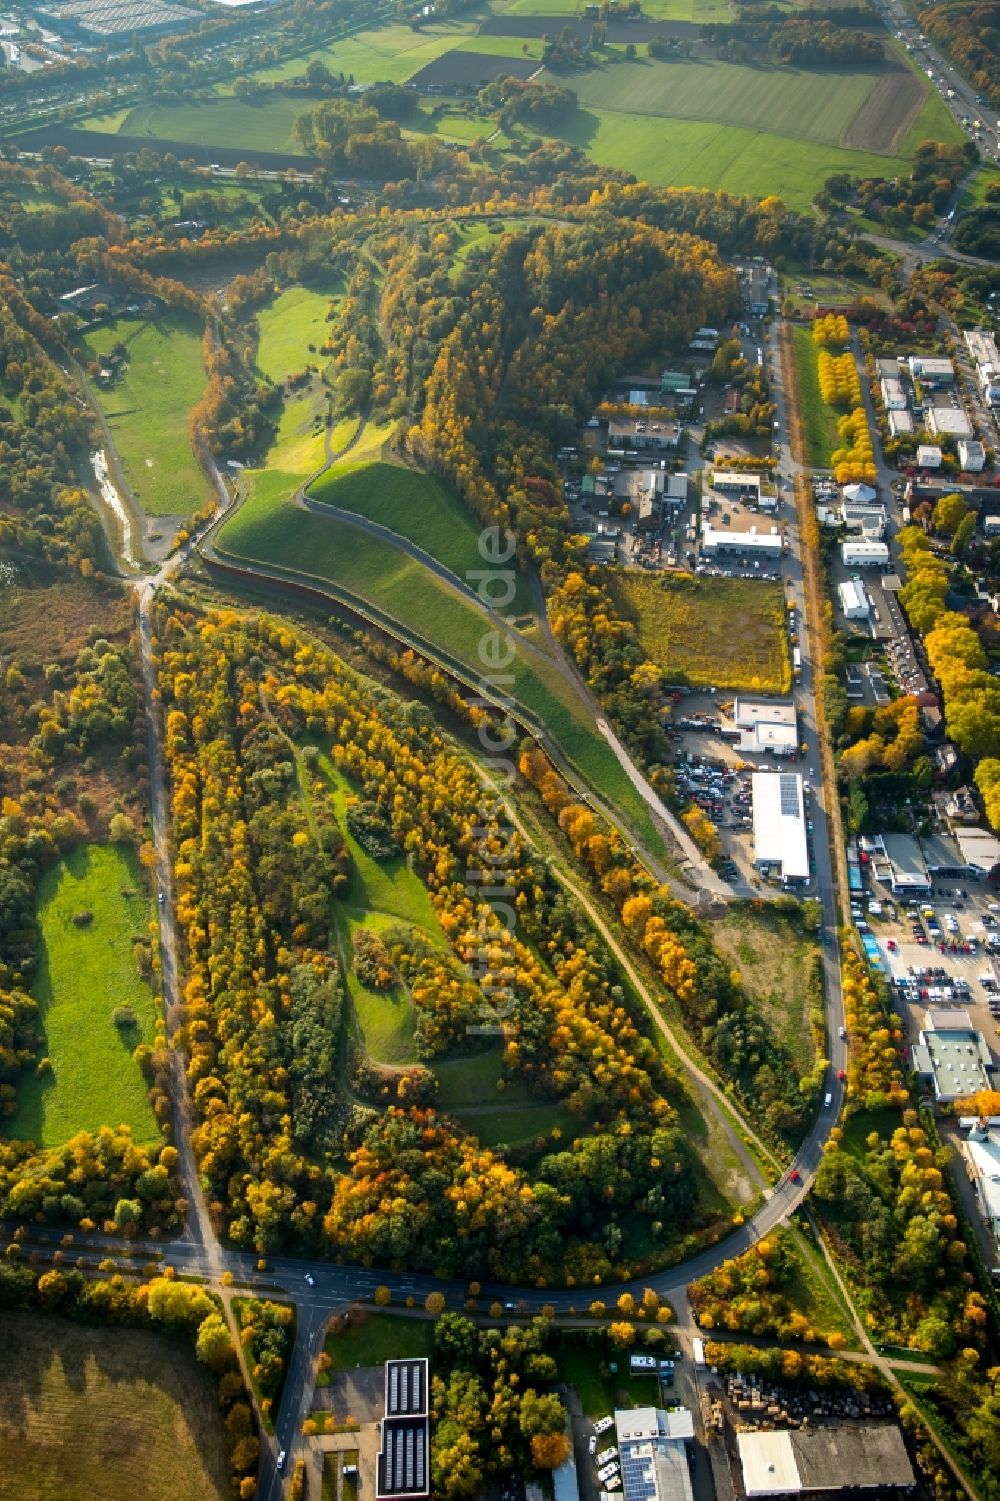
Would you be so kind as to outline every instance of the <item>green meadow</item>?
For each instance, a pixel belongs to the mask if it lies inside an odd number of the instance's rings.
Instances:
[[[39,890],[40,961],[32,993],[39,1004],[44,1032],[43,1049],[52,1071],[25,1075],[18,1087],[17,1115],[0,1123],[0,1133],[9,1138],[30,1139],[45,1147],[57,1147],[79,1131],[128,1124],[139,1143],[158,1141],[160,1132],[146,1097],[146,1084],[131,1054],[138,1044],[153,1040],[154,1006],[150,988],[138,975],[132,944],[137,937],[147,939],[150,908],[134,852],[113,844],[80,845],[43,875]],[[120,1027],[112,1020],[115,1009],[127,1005],[137,1018],[134,1025]],[[89,922],[73,921],[90,912]]]
[[[124,343],[128,357],[127,369],[106,388],[94,385],[93,391],[111,429],[129,486],[147,515],[191,515],[202,507],[209,491],[188,439],[188,414],[202,394],[206,381],[201,348],[202,328],[198,320],[189,314],[167,312],[153,321],[121,317],[89,331],[80,343],[82,361],[101,361],[117,343]]]

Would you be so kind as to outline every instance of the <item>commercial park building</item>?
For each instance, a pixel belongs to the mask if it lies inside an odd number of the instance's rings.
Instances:
[[[807,822],[805,813],[803,779],[799,774],[783,772],[753,773],[751,778],[754,860],[756,865],[779,866],[783,881],[808,881],[810,874]]]

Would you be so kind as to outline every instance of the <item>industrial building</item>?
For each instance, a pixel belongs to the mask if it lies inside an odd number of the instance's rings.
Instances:
[[[862,837],[859,841],[860,847],[871,856],[875,878],[890,887],[894,895],[905,898],[929,896],[932,889],[932,882],[917,839],[909,835],[888,833]]]
[[[958,457],[963,471],[971,473],[982,472],[985,466],[985,450],[982,442],[972,439],[961,439],[957,446]]]
[[[973,430],[971,421],[963,409],[950,406],[931,407],[927,415],[926,424],[929,433],[939,436],[949,436],[957,438],[971,437]]]
[[[968,1164],[972,1178],[978,1188],[978,1201],[980,1213],[1000,1247],[1000,1122],[976,1120],[962,1144],[962,1150]]]
[[[614,1413],[621,1467],[623,1501],[694,1501],[687,1446],[695,1437],[692,1413],[683,1407],[671,1411],[646,1407],[620,1410]]]
[[[850,579],[838,584],[838,593],[843,614],[847,620],[868,620],[870,612],[870,602],[863,582],[858,579]]]
[[[848,498],[848,489],[866,489],[869,487],[846,487],[840,511],[841,522],[851,531],[860,531],[865,540],[880,541],[884,535],[887,521],[885,508],[875,500],[857,499]]]
[[[731,719],[722,723],[722,737],[735,741],[741,751],[747,754],[761,754],[769,752],[779,756],[795,755],[798,751],[797,714],[793,703],[738,698],[734,701]]]
[[[890,558],[888,546],[884,542],[876,541],[844,541],[841,546],[841,558],[845,567],[883,567],[888,566]]]
[[[743,1432],[736,1436],[745,1494],[748,1498],[807,1494],[811,1492],[874,1489],[910,1489],[917,1483],[899,1427],[889,1424],[842,1424],[794,1430]]]
[[[381,1448],[377,1463],[376,1498],[421,1498],[430,1496],[429,1435],[429,1363],[427,1358],[389,1359],[385,1364],[385,1415],[381,1425]]]
[[[807,831],[802,777],[798,774],[782,772],[752,774],[754,862],[757,866],[778,865],[783,881],[808,881],[810,873]]]
[[[954,838],[959,850],[963,867],[971,879],[994,879],[1000,869],[1000,840],[986,828],[963,828],[955,831]]]
[[[936,1102],[947,1103],[991,1088],[991,1073],[994,1066],[984,1034],[974,1027],[968,1012],[961,1010],[942,1011],[931,1008],[926,1013],[918,1041],[911,1048],[912,1066],[921,1079],[932,1085]]]
[[[942,452],[940,447],[936,445],[918,445],[916,459],[918,467],[924,469],[940,469],[942,462]]]
[[[722,494],[735,494],[739,496],[747,496],[752,500],[759,500],[761,488],[761,479],[758,474],[749,472],[716,470],[711,481],[711,488]]]
[[[608,447],[618,452],[663,452],[676,450],[680,433],[679,423],[672,421],[657,421],[646,418],[611,418],[609,422]]]
[[[975,368],[976,377],[983,399],[990,405],[1000,405],[1000,355],[993,335],[977,330],[965,332],[966,345]]]
[[[752,552],[773,558],[780,558],[784,549],[784,541],[777,526],[771,526],[765,531],[752,525],[748,531],[732,528],[716,529],[706,519],[702,523],[702,551],[709,556],[722,552]]]
[[[198,11],[162,0],[64,0],[64,3],[50,3],[34,8],[32,13],[47,27],[59,35],[100,42],[115,38],[126,39],[132,36],[148,37],[189,30],[204,18]]]
[[[951,359],[919,355],[911,355],[907,361],[912,379],[935,385],[949,385],[955,383],[955,372]]]

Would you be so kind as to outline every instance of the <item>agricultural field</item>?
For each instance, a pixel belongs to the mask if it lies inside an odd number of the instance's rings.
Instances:
[[[5,1457],[0,1470],[0,1501],[134,1501],[223,1501],[231,1495],[227,1457],[214,1382],[189,1345],[161,1334],[128,1329],[83,1327],[57,1317],[5,1310],[0,1326],[0,1451]]]
[[[319,348],[325,340],[328,316],[343,288],[320,291],[302,286],[293,286],[284,290],[257,315],[259,333],[257,365],[262,374],[276,384],[284,381],[288,376],[299,373],[307,363],[320,363]]]
[[[805,983],[811,961],[819,951],[814,938],[803,932],[800,924],[771,908],[759,911],[741,903],[711,928],[715,945],[741,973],[746,989],[757,1001],[766,1022],[784,1047],[788,1048],[804,1073],[814,1065],[814,1050],[808,1015],[808,998]]]
[[[469,571],[483,568],[484,562],[478,546],[480,529],[465,506],[437,479],[420,471],[384,462],[356,463],[352,452],[348,459],[325,473],[310,486],[309,498],[366,517],[416,544],[465,582]],[[531,607],[526,585],[519,575],[515,599],[509,608],[513,614],[529,614]]]
[[[187,431],[188,414],[204,390],[206,379],[201,353],[202,328],[194,317],[179,313],[166,313],[153,322],[123,316],[89,331],[80,343],[81,362],[101,361],[118,342],[125,345],[128,355],[127,370],[105,389],[94,385],[92,390],[108,422],[130,487],[143,511],[150,516],[190,516],[202,507],[207,497],[207,484],[192,452]]]
[[[485,615],[415,559],[371,536],[360,549],[357,530],[349,523],[299,508],[292,500],[296,480],[281,471],[266,470],[252,475],[250,497],[223,526],[216,543],[222,552],[286,569],[325,582],[364,600],[478,675],[482,670],[478,655]],[[511,665],[514,699],[540,720],[581,774],[615,806],[655,851],[663,848],[647,807],[591,721],[590,715],[573,688],[539,649],[522,650]]]
[[[787,693],[791,679],[786,637],[783,591],[780,584],[752,579],[724,579],[627,571],[609,576],[610,589],[620,609],[636,623],[642,648],[663,671],[669,682],[771,693]]]
[[[39,1004],[50,1071],[24,1077],[18,1088],[18,1113],[0,1123],[0,1134],[10,1138],[31,1139],[45,1147],[56,1147],[81,1130],[95,1131],[102,1125],[129,1124],[138,1143],[156,1142],[161,1134],[146,1097],[146,1085],[132,1054],[138,1043],[153,1041],[154,1006],[150,988],[138,975],[132,946],[136,937],[148,938],[150,908],[134,853],[120,846],[92,844],[78,847],[41,878],[38,916],[41,934],[39,968],[32,991]],[[135,1022],[117,1026],[112,1014],[122,1006],[130,1006]],[[88,921],[74,920],[90,912]]]
[[[832,454],[839,441],[837,429],[838,413],[824,401],[820,393],[818,369],[818,348],[814,341],[810,327],[797,325],[792,328],[792,347],[799,407],[802,418],[806,450],[805,461],[811,467],[824,468],[829,466]]]
[[[278,81],[302,75],[310,61],[322,61],[333,73],[351,75],[357,83],[390,82],[403,83],[438,56],[462,45],[475,29],[475,22],[457,19],[436,22],[414,29],[402,23],[391,23],[383,27],[359,32],[285,61],[278,65],[257,70],[254,76],[263,82]]]

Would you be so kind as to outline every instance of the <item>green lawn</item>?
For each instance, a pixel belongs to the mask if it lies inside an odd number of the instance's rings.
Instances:
[[[564,1145],[588,1130],[588,1123],[553,1102],[514,1110],[502,1110],[464,1115],[460,1110],[454,1112],[456,1118],[486,1146],[495,1148],[503,1146],[516,1147],[543,1137],[550,1138],[554,1129],[558,1129],[562,1135],[549,1143],[545,1150],[555,1150],[558,1145]]]
[[[105,413],[130,486],[143,510],[150,515],[191,515],[204,505],[209,490],[189,444],[187,428],[188,413],[204,391],[206,380],[201,351],[202,329],[198,320],[187,314],[170,312],[153,322],[121,317],[87,333],[81,345],[82,361],[100,360],[120,341],[128,350],[128,370],[105,390],[94,386],[94,394]]]
[[[358,928],[364,927],[374,931],[383,931],[399,922],[397,918],[370,912],[349,915],[338,912],[338,923],[345,940],[348,990],[357,1020],[364,1038],[365,1050],[375,1062],[396,1065],[414,1062],[417,1058],[415,1035],[416,1012],[412,1001],[403,984],[396,984],[383,991],[372,990],[361,982],[354,970],[352,939]]]
[[[320,752],[319,765],[332,786],[336,814],[352,858],[352,872],[345,905],[366,912],[376,912],[423,929],[433,941],[444,941],[427,888],[402,854],[386,861],[375,861],[357,842],[346,825],[346,798],[359,792],[332,763],[327,753]]]
[[[283,291],[269,304],[258,313],[259,340],[257,356],[258,369],[270,380],[277,383],[302,370],[307,363],[322,364],[322,358],[317,352],[327,336],[327,313],[340,294],[340,288],[322,292],[302,286],[292,286]]]
[[[79,847],[43,876],[39,891],[40,963],[32,991],[40,1006],[45,1037],[43,1050],[52,1062],[52,1072],[44,1076],[26,1075],[19,1086],[17,1115],[0,1123],[0,1133],[9,1138],[31,1139],[45,1147],[56,1147],[81,1130],[95,1131],[102,1125],[129,1124],[138,1143],[156,1142],[161,1136],[146,1097],[146,1085],[131,1053],[140,1041],[152,1042],[154,1011],[150,989],[137,974],[132,942],[137,935],[148,939],[149,908],[135,856],[119,846],[94,844]],[[135,1026],[119,1029],[111,1018],[116,1006],[130,1004],[138,1020]],[[72,917],[88,910],[94,915],[88,925],[76,926]]]
[[[289,479],[306,480],[322,466],[325,458],[325,403],[321,388],[316,382],[313,387],[287,396],[283,405],[274,442],[268,456],[275,469],[285,474]],[[245,483],[253,485],[258,471],[248,471]]]
[[[497,1088],[502,1076],[501,1046],[497,1044],[482,1052],[435,1062],[434,1070],[439,1079],[440,1087],[437,1103],[442,1110],[459,1111],[464,1107],[481,1105],[494,1101],[508,1103],[523,1103],[529,1101],[530,1097],[525,1083],[518,1078],[510,1079],[501,1090]]]
[[[478,547],[481,530],[466,507],[436,478],[420,471],[393,464],[353,462],[353,455],[320,477],[309,489],[310,497],[369,518],[415,543],[465,582],[470,571],[488,567]],[[515,615],[530,613],[530,598],[522,577],[517,575],[517,592],[508,610]]]
[[[430,1357],[433,1353],[433,1321],[365,1311],[352,1311],[349,1324],[340,1332],[327,1335],[324,1348],[333,1361],[333,1370],[349,1370],[359,1366],[381,1366],[387,1359]]]
[[[250,497],[222,528],[217,545],[234,555],[290,569],[340,587],[369,602],[386,615],[422,637],[479,677],[483,671],[478,651],[487,628],[483,614],[420,564],[388,543],[367,537],[360,548],[357,530],[350,524],[299,509],[290,501],[297,482],[294,476],[268,469],[249,476]],[[635,827],[653,851],[663,850],[646,805],[593,725],[587,708],[557,668],[535,653],[519,652],[510,666],[514,698],[539,719],[584,777]]]
[[[810,328],[796,325],[792,329],[792,347],[799,404],[804,427],[806,450],[806,463],[813,467],[829,467],[832,453],[839,442],[837,431],[837,413],[821,398],[818,375],[818,350]]]
[[[602,1375],[603,1356],[601,1351],[565,1341],[556,1354],[561,1380],[575,1388],[586,1416],[594,1419],[614,1414],[614,1409],[657,1404],[659,1396],[656,1376],[629,1377],[627,1353],[619,1358],[617,1375]],[[598,1288],[592,1294],[581,1290],[579,1309],[585,1311],[593,1297],[601,1296]],[[613,1436],[608,1435],[608,1442],[613,1442]]]

